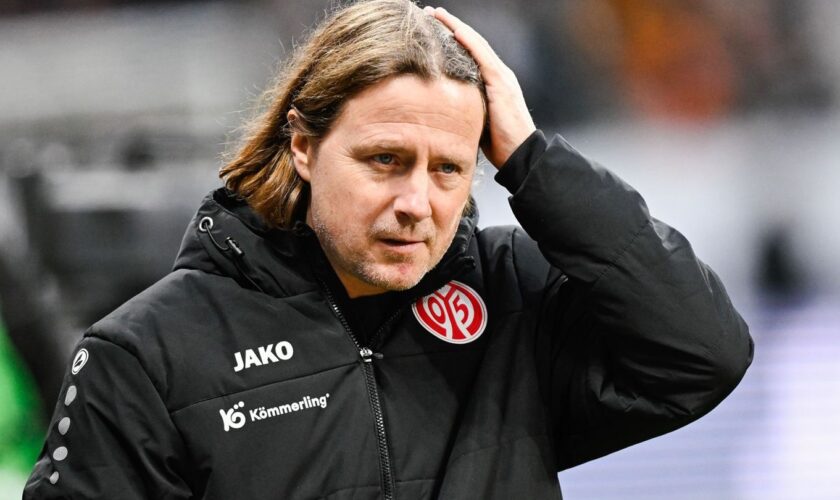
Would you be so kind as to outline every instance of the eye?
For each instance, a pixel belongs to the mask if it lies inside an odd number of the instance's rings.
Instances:
[[[386,165],[390,165],[394,163],[395,157],[391,154],[383,153],[385,154],[378,154],[373,156],[372,158],[375,162]]]
[[[452,174],[458,172],[459,169],[457,165],[450,163],[445,163],[440,166],[440,171],[445,174]]]

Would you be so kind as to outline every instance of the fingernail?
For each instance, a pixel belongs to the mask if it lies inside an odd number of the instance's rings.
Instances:
[[[433,17],[435,8],[431,6],[425,6],[423,9],[424,13]]]

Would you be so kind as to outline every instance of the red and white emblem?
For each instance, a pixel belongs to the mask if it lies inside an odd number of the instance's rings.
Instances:
[[[484,301],[471,287],[457,281],[453,281],[438,290],[416,301],[412,306],[412,310],[419,323],[427,330],[444,341],[457,344],[464,344],[474,341],[484,332],[487,322],[487,311]]]

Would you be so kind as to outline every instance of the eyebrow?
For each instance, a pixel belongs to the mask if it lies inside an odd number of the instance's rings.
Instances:
[[[414,157],[414,150],[407,148],[399,141],[379,140],[373,142],[359,145],[353,147],[353,151],[357,153],[368,154],[377,151],[388,151],[403,154]],[[466,166],[471,164],[471,160],[463,157],[454,156],[447,154],[436,154],[432,157],[437,161]],[[478,152],[476,155],[476,163],[478,159]]]

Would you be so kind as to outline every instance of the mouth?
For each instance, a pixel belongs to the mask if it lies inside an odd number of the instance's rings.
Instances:
[[[382,238],[377,241],[389,250],[400,253],[407,253],[412,252],[420,248],[425,244],[425,240],[410,240],[402,239]]]

